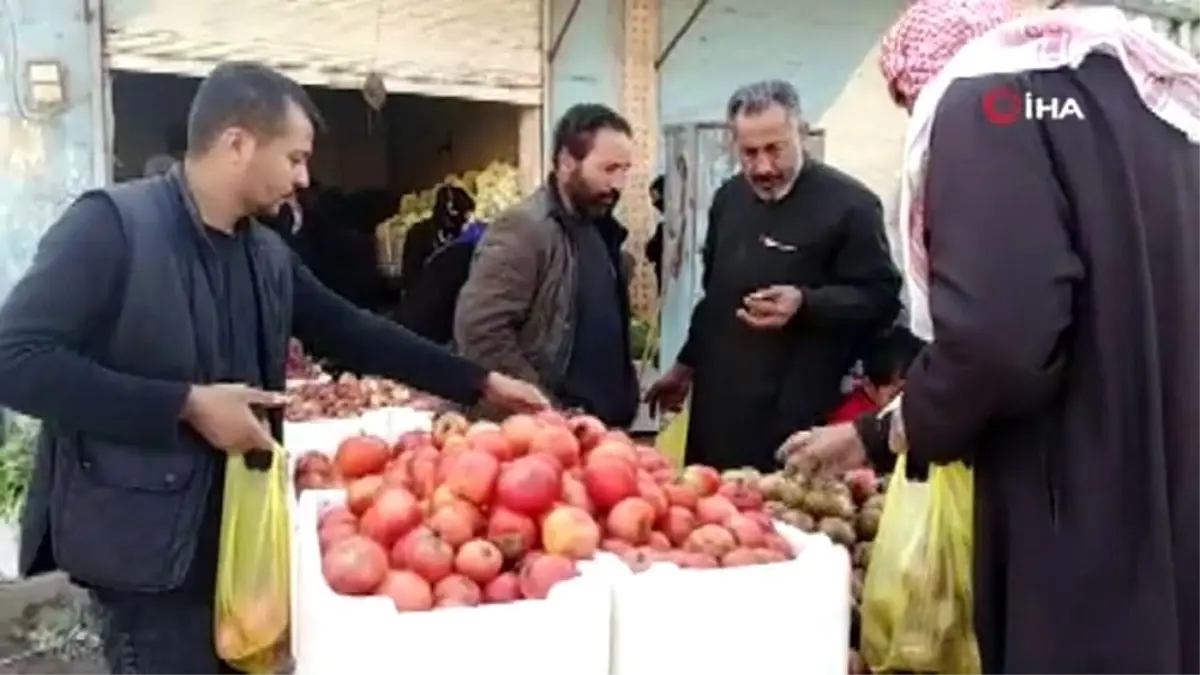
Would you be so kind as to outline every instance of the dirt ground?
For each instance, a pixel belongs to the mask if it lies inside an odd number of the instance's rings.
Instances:
[[[99,638],[85,596],[79,593],[64,592],[48,600],[2,613],[14,617],[0,624],[0,675],[44,674],[49,675],[84,675],[105,673],[106,669],[99,654]],[[0,601],[4,599],[0,582]]]

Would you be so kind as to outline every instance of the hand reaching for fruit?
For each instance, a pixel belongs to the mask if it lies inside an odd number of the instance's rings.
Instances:
[[[540,412],[550,408],[550,401],[538,388],[531,384],[499,373],[490,373],[484,383],[482,394],[485,401],[509,413],[529,413]]]
[[[794,433],[784,443],[778,452],[782,461],[798,463],[811,469],[814,473],[839,476],[850,470],[862,467],[867,461],[865,448],[852,422],[819,427]]]
[[[216,449],[238,454],[253,450],[271,450],[276,443],[255,408],[281,407],[287,403],[287,397],[283,394],[256,389],[243,384],[224,383],[209,385],[195,385],[190,388],[180,417]]]

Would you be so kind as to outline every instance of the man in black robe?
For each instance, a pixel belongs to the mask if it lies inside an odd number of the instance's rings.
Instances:
[[[1095,52],[1076,67],[956,79],[942,95],[933,121],[925,186],[930,302],[935,337],[908,372],[906,393],[892,427],[911,463],[944,463],[961,459],[973,463],[975,484],[974,575],[975,622],[984,673],[1200,673],[1200,424],[1200,152],[1187,136],[1155,115],[1118,59]],[[885,428],[870,418],[799,434],[784,449],[814,457],[834,473],[868,459],[883,471],[892,465]],[[1000,87],[1050,100],[1078,102],[1084,118],[1028,119],[997,126],[979,103]],[[1200,129],[1200,91],[1200,70],[1193,67],[1179,86],[1177,117]],[[1162,63],[1172,50],[1148,44],[1139,63]],[[1142,34],[1113,21],[1120,39],[1147,45]],[[913,35],[948,34],[923,28]]]
[[[651,403],[677,409],[692,389],[686,460],[724,468],[751,466],[770,471],[775,465],[774,452],[799,421],[815,426],[839,403],[841,382],[856,357],[855,346],[866,333],[886,327],[898,312],[900,277],[889,255],[879,200],[867,187],[843,173],[802,154],[803,129],[797,92],[788,82],[770,81],[744,86],[729,100],[728,118],[743,170],[719,188],[710,207],[704,252],[704,296],[693,312],[688,339],[671,370],[648,392]]]

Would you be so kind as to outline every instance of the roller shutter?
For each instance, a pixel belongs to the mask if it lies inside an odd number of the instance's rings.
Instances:
[[[225,60],[259,60],[278,68],[304,84],[337,88],[358,88],[369,70],[382,72],[389,92],[540,105],[542,88],[541,13],[539,0],[107,0],[104,8],[105,52],[109,69],[202,76]]]

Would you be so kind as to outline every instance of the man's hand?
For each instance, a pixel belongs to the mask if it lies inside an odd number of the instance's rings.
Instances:
[[[750,327],[761,330],[774,330],[785,326],[796,314],[803,302],[803,291],[793,286],[778,285],[768,287],[747,295],[743,300],[743,307],[737,310],[737,317]]]
[[[482,393],[483,398],[486,402],[507,412],[517,413],[538,412],[550,408],[550,401],[535,385],[494,372],[488,375],[485,381]]]
[[[817,473],[827,475],[840,475],[850,470],[860,468],[865,465],[867,460],[865,448],[853,424],[848,422],[835,425],[819,427],[795,433],[786,440],[777,453],[777,457],[782,461],[796,461],[810,467]]]
[[[195,385],[190,389],[182,413],[182,419],[211,444],[216,449],[235,454],[239,454],[254,450],[272,450],[276,444],[256,409],[283,406],[288,399],[285,395],[252,388],[242,384]]]
[[[692,370],[687,366],[677,363],[662,377],[649,388],[645,396],[645,401],[650,407],[652,413],[660,410],[674,412],[681,410],[690,390],[692,379]]]

